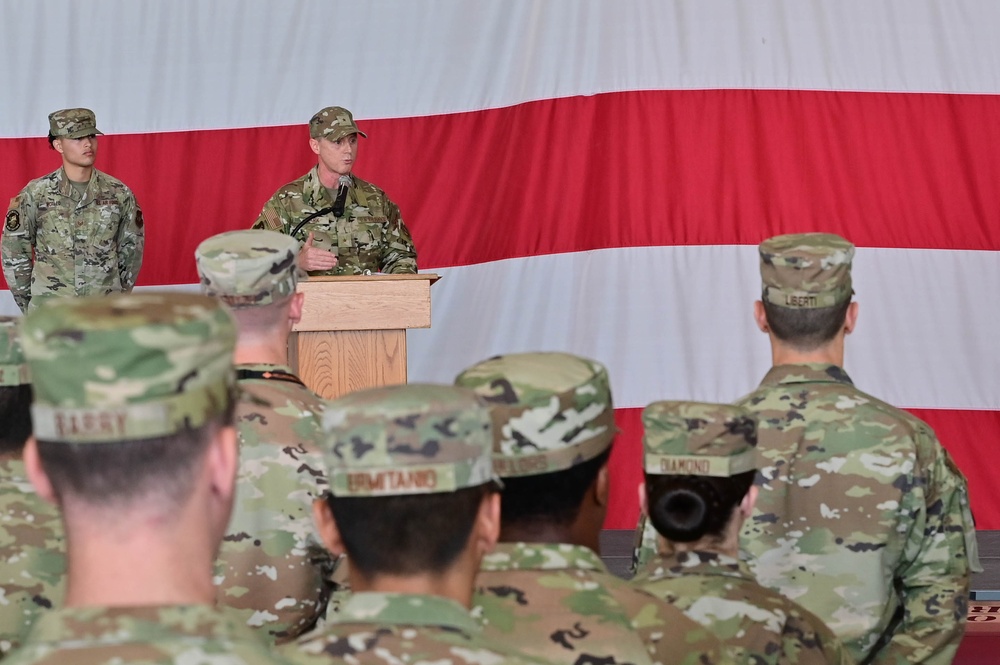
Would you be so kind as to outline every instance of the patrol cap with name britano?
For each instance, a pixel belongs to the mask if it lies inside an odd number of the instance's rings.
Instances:
[[[335,141],[351,134],[358,134],[367,139],[367,135],[358,128],[350,111],[342,107],[332,106],[323,109],[314,114],[309,123],[310,137],[316,139],[324,138]]]
[[[56,111],[48,115],[50,129],[49,133],[55,138],[68,138],[72,139],[104,134],[96,128],[96,118],[94,112],[85,108],[73,108]]]
[[[206,239],[196,248],[195,258],[203,293],[221,298],[230,306],[236,308],[266,305],[284,300],[294,293],[299,279],[298,257],[299,243],[289,235],[265,230],[240,230],[222,233]]]
[[[324,450],[331,493],[337,497],[408,495],[451,492],[496,481],[491,465],[492,429],[489,407],[478,399],[472,391],[452,386],[421,384],[410,384],[377,388],[353,393],[329,403],[321,422],[327,435]]]
[[[566,353],[543,352],[502,355],[479,363],[463,371],[454,383],[473,389],[493,407],[494,429],[494,469],[501,478],[529,476],[565,470],[596,457],[609,448],[617,432],[614,422],[611,392],[607,370],[598,362]]]
[[[822,308],[834,306],[849,300],[852,294],[851,266],[855,249],[853,244],[838,235],[823,233],[802,233],[776,236],[762,242],[759,247],[762,283],[762,299],[775,305],[788,308]]]
[[[19,333],[20,317],[0,317],[0,386],[11,387],[30,384],[30,376],[19,339]]]
[[[750,411],[734,405],[681,401],[658,401],[647,406],[642,413],[644,432],[644,471],[650,475],[685,475],[727,477],[754,470],[758,467],[756,452],[756,419]]]
[[[228,309],[217,300],[200,294],[159,292],[91,297],[50,299],[25,315],[21,329],[22,346],[34,380],[32,413],[35,435],[42,440],[84,444],[136,440],[165,436],[198,427],[227,410],[234,395],[235,381],[232,358],[236,337],[235,323]]]

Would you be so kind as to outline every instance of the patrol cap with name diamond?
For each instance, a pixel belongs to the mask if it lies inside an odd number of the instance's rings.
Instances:
[[[478,399],[472,391],[452,386],[421,384],[410,384],[378,388],[352,393],[329,403],[322,420],[327,437],[324,449],[331,494],[338,497],[407,495],[451,492],[496,481],[491,465],[492,429],[489,407]]]
[[[681,401],[658,401],[647,406],[642,413],[644,432],[644,471],[651,475],[686,475],[727,477],[757,469],[756,442],[756,419],[750,411],[734,405]]]
[[[238,230],[215,235],[201,242],[194,253],[203,293],[221,298],[231,307],[237,308],[266,305],[284,300],[294,293],[299,279],[298,255],[300,243],[289,235],[266,230]]]
[[[95,443],[142,440],[196,428],[227,410],[234,395],[235,378],[232,359],[236,336],[235,323],[227,308],[215,299],[200,294],[157,292],[78,298],[49,299],[23,317],[21,342],[33,379],[34,401],[32,412],[36,437],[42,440],[76,443]]]
[[[610,446],[617,432],[614,422],[612,400],[608,375],[604,367],[598,362],[570,354],[554,352],[501,355],[481,362],[465,370],[456,378],[455,383],[472,389],[493,407],[494,427],[494,469],[501,478],[529,476],[563,470],[597,457]]]
[[[356,133],[365,138],[368,136],[358,128],[350,111],[341,107],[334,106],[325,108],[314,114],[309,123],[310,137],[316,139],[325,138],[335,142],[345,136]]]
[[[9,387],[31,384],[30,376],[19,339],[19,327],[21,319],[17,317],[5,317],[0,317],[0,386]]]
[[[775,236],[759,244],[763,293],[762,299],[775,305],[788,308],[822,308],[834,306],[849,300],[852,294],[851,265],[855,249],[853,244],[838,235],[823,233],[804,233]]]
[[[62,109],[49,114],[49,133],[55,138],[68,138],[72,139],[104,134],[96,128],[96,118],[94,112],[85,108]]]

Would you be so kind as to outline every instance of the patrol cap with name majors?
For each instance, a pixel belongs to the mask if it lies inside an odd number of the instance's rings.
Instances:
[[[19,333],[20,317],[2,316],[0,320],[0,386],[11,387],[30,384],[30,376],[20,342]]]
[[[758,467],[756,451],[756,418],[750,411],[734,405],[681,401],[658,401],[647,406],[642,413],[644,432],[644,471],[651,475],[686,475],[727,477],[754,470]]]
[[[472,391],[452,386],[421,384],[410,384],[378,388],[352,393],[329,403],[322,420],[327,437],[324,450],[331,493],[337,497],[408,495],[450,492],[498,481],[493,474],[491,463],[492,427],[489,408]]]
[[[294,293],[300,275],[298,264],[299,242],[289,235],[267,230],[236,230],[215,235],[200,243],[195,252],[195,259],[203,293],[221,298],[231,307],[238,308],[265,305],[284,300]]]
[[[759,244],[763,295],[762,299],[775,305],[790,308],[818,308],[831,307],[849,300],[852,294],[851,265],[855,250],[854,245],[840,236],[826,233],[804,233],[775,236]]]
[[[76,298],[49,299],[24,316],[21,329],[22,346],[33,377],[34,402],[32,412],[36,436],[41,440],[80,443],[142,440],[196,428],[227,410],[234,396],[235,380],[232,358],[236,337],[235,323],[228,309],[215,299],[200,294],[159,292]]]
[[[481,362],[465,370],[456,378],[455,383],[472,389],[493,407],[494,429],[494,469],[501,478],[529,476],[564,470],[594,458],[609,448],[617,432],[614,422],[612,399],[607,371],[599,362],[561,352],[537,352],[502,355]]]
[[[342,107],[332,106],[323,109],[314,114],[309,123],[310,137],[316,139],[324,138],[334,141],[351,134],[358,134],[367,139],[367,135],[358,128],[351,112]]]
[[[85,108],[73,108],[56,111],[48,115],[51,136],[55,138],[68,138],[73,139],[104,134],[96,128],[96,118],[94,112]]]

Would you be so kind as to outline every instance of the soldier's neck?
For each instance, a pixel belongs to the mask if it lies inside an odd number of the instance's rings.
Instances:
[[[454,567],[440,574],[390,575],[378,575],[372,578],[365,578],[356,573],[354,568],[350,569],[349,576],[352,592],[369,592],[426,595],[443,597],[454,601],[471,610],[473,589],[476,570],[467,570],[463,567],[459,568]]]
[[[234,353],[234,363],[238,365],[245,364],[259,364],[288,365],[287,343],[274,342],[245,342],[241,339],[238,343]]]
[[[590,533],[578,528],[572,528],[576,525],[565,526],[556,524],[536,522],[521,524],[502,524],[499,540],[502,543],[515,543],[520,542],[542,544],[566,544],[587,547],[596,552],[599,552],[599,530],[595,533]]]
[[[798,349],[777,339],[771,332],[770,337],[772,356],[772,365],[805,364],[811,363],[820,364],[830,364],[843,367],[844,363],[844,347],[845,335],[839,334],[828,343],[815,349],[807,350]]]
[[[89,182],[92,176],[94,170],[93,166],[84,167],[71,164],[65,161],[64,160],[63,167],[68,179],[71,181],[80,183]]]

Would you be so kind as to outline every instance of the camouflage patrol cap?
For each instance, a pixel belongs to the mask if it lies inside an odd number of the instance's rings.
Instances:
[[[237,333],[231,313],[217,300],[200,294],[159,292],[48,300],[24,316],[21,329],[23,349],[34,380],[33,418],[36,436],[42,440],[81,443],[137,440],[164,436],[203,425],[212,417],[225,412],[233,398],[235,382],[232,358]]]
[[[854,246],[842,237],[825,233],[805,233],[775,236],[759,244],[763,288],[762,299],[775,305],[790,308],[818,308],[831,307],[849,300],[852,294],[851,265],[854,254]]]
[[[684,401],[660,401],[652,403],[645,408],[642,415],[644,431],[644,471],[651,475],[690,475],[727,477],[757,469],[756,442],[756,419],[750,411],[738,406]]]
[[[0,317],[0,386],[9,387],[30,384],[30,374],[22,350],[19,338],[19,329],[20,317]]]
[[[612,400],[608,376],[604,367],[598,362],[566,353],[547,352],[502,355],[486,360],[463,371],[455,380],[455,384],[471,388],[493,407],[494,429],[494,469],[501,478],[528,476],[564,470],[596,457],[610,446],[617,432],[614,422]]]
[[[298,257],[299,242],[289,235],[267,230],[239,230],[218,234],[201,242],[194,253],[203,293],[220,298],[230,306],[236,308],[259,306],[281,301],[294,294],[299,277]]]
[[[444,493],[496,481],[491,468],[492,426],[488,406],[481,402],[472,391],[450,386],[422,384],[409,384],[372,389],[350,394],[329,403],[323,417],[323,428],[328,435],[324,450],[331,493],[335,496],[375,496]]]
[[[367,135],[358,128],[350,111],[342,107],[333,106],[325,108],[317,112],[311,119],[309,124],[310,132],[310,137],[315,139],[324,138],[335,141],[345,136],[356,133],[367,139]]]
[[[55,138],[68,138],[72,139],[104,134],[96,128],[96,116],[90,109],[81,108],[59,110],[49,114],[49,133]]]

